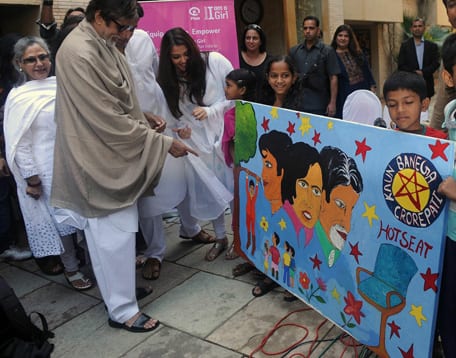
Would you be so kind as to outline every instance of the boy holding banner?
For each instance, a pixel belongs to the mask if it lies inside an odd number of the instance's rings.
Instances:
[[[405,132],[429,136],[443,139],[447,139],[447,133],[422,125],[420,119],[421,111],[425,111],[429,104],[429,98],[426,98],[426,84],[423,78],[414,73],[398,71],[392,74],[385,82],[383,92],[391,119],[395,123],[398,130]],[[438,332],[441,338],[444,351],[446,357],[456,357],[456,342],[454,338],[453,327],[456,316],[456,307],[454,303],[456,299],[456,290],[452,281],[456,275],[456,267],[452,258],[456,257],[456,220],[452,220],[451,213],[449,219],[444,261],[442,271],[437,327]],[[447,87],[453,87],[456,82],[456,75],[453,70],[456,66],[456,35],[449,35],[450,41],[446,40],[442,50],[443,61],[444,65],[443,77]],[[440,185],[437,191],[452,200],[456,200],[456,181],[451,177],[447,177]],[[454,230],[450,230],[453,222]],[[452,62],[448,59],[450,55]]]

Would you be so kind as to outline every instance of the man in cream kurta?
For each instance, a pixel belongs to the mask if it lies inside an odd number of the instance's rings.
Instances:
[[[123,31],[132,31],[137,21],[136,0],[91,0],[87,8],[86,18],[67,38],[59,50],[57,57],[57,81],[56,118],[57,126],[52,194],[51,200],[53,205],[60,208],[68,209],[85,232],[95,275],[110,317],[109,324],[114,327],[136,332],[148,331],[157,327],[159,322],[139,312],[135,292],[135,234],[138,220],[136,202],[143,194],[151,194],[158,181],[167,153],[177,157],[194,152],[188,147],[176,140],[158,133],[151,129],[139,106],[129,70],[124,57],[114,46],[116,38]]]

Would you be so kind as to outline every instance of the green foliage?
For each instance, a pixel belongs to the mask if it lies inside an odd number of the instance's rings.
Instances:
[[[256,151],[256,144],[258,135],[257,130],[257,124],[255,114],[253,107],[250,103],[243,103],[239,101],[236,101],[236,129],[235,134],[235,164],[239,165],[241,161],[248,162],[250,158],[254,158]]]

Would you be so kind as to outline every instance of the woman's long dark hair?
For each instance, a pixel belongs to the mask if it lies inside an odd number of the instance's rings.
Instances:
[[[174,46],[178,46],[182,45],[186,47],[188,56],[187,69],[185,80],[187,87],[187,92],[186,94],[191,102],[199,105],[204,106],[203,98],[206,90],[206,80],[207,56],[203,58],[197,45],[190,35],[183,28],[177,27],[167,31],[164,35],[161,44],[159,66],[157,80],[163,90],[169,109],[175,118],[181,117],[182,113],[179,107],[179,100],[180,92],[179,79],[174,65],[171,60],[171,52]]]
[[[337,28],[335,32],[332,40],[331,45],[336,51],[337,47],[337,36],[340,32],[345,31],[349,34],[349,41],[348,50],[355,59],[358,65],[362,66],[364,59],[363,51],[360,46],[356,36],[351,26],[346,24],[342,24]]]
[[[269,74],[272,64],[279,62],[285,62],[287,65],[293,77],[298,75],[296,66],[292,58],[288,55],[279,55],[277,56],[272,56],[269,60],[266,65],[265,71],[266,79],[263,84],[262,90],[258,97],[259,97],[258,102],[264,104],[269,105],[273,105],[275,101],[276,96],[274,91],[268,82],[267,78]],[[295,82],[291,87],[286,95],[282,108],[290,109],[294,110],[298,110],[302,107],[301,82],[298,76]]]

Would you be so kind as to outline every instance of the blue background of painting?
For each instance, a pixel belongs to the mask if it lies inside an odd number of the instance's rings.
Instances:
[[[330,145],[341,149],[355,160],[363,179],[364,188],[352,214],[351,229],[346,243],[339,258],[332,268],[328,268],[321,253],[316,233],[308,246],[304,248],[302,237],[298,248],[295,231],[283,208],[271,215],[270,205],[263,195],[263,188],[260,183],[256,207],[256,243],[257,249],[254,256],[245,248],[247,237],[245,221],[245,172],[241,171],[239,178],[239,233],[243,251],[260,271],[264,270],[263,242],[268,239],[271,244],[272,232],[277,232],[281,238],[279,249],[283,255],[283,244],[287,239],[296,251],[296,262],[297,266],[294,289],[287,287],[282,280],[283,265],[279,266],[279,283],[291,291],[364,344],[375,346],[379,340],[380,312],[362,298],[357,291],[355,273],[357,266],[373,271],[379,245],[383,243],[399,244],[385,240],[383,235],[377,239],[381,220],[384,226],[389,225],[404,231],[433,245],[433,249],[429,251],[427,259],[407,250],[409,255],[415,260],[418,270],[409,284],[405,307],[400,313],[389,317],[388,322],[393,321],[400,326],[399,337],[391,334],[390,327],[386,326],[386,348],[391,357],[400,356],[399,348],[406,352],[413,345],[414,357],[427,357],[432,347],[438,294],[431,289],[423,291],[424,281],[420,274],[425,273],[428,268],[434,273],[440,272],[443,246],[446,228],[446,209],[430,227],[424,228],[409,227],[397,220],[388,208],[383,196],[382,188],[384,171],[391,160],[401,153],[417,153],[430,160],[432,153],[428,144],[435,144],[437,139],[407,134],[391,130],[361,125],[339,120],[302,113],[298,117],[296,112],[277,108],[277,119],[272,116],[272,107],[252,103],[257,121],[258,139],[266,132],[261,126],[264,117],[269,119],[269,131],[274,129],[286,133],[290,122],[295,124],[295,133],[291,135],[293,143],[301,141],[312,145],[319,151],[325,146]],[[340,317],[346,305],[344,300],[349,290],[357,301],[363,301],[361,311],[364,315],[359,325],[345,313],[346,322]],[[310,301],[298,289],[299,283],[299,271],[307,272],[314,290],[318,287],[316,279],[321,279],[326,285],[326,291],[317,290]],[[454,159],[454,147],[451,143],[446,150],[447,162],[439,157],[431,161],[443,178],[452,174]],[[241,166],[248,169],[261,177],[262,161],[257,147],[255,156],[246,163],[241,161]],[[423,307],[423,314],[426,318],[419,327],[414,317],[409,314],[412,305]],[[361,142],[365,138],[371,150],[367,152],[365,162],[360,155],[355,155],[357,148],[355,140]],[[365,202],[369,207],[376,205],[375,213],[380,220],[373,220],[371,227],[367,218],[361,215],[366,211]],[[359,256],[359,265],[350,253],[350,244],[357,244],[362,256]],[[302,117],[308,117],[311,127],[304,135],[300,129]],[[322,263],[319,270],[313,268],[313,264],[310,258],[317,254]],[[262,216],[268,221],[268,231],[259,226]],[[312,138],[316,132],[320,133],[320,143],[315,144]],[[282,218],[286,221],[286,229],[282,230],[278,223]],[[333,296],[334,288],[339,294],[339,300]],[[350,320],[356,327],[350,328],[346,323]],[[318,295],[326,302],[320,302],[314,297]],[[332,129],[328,129],[328,123],[332,123]],[[236,140],[236,146],[244,145]]]

